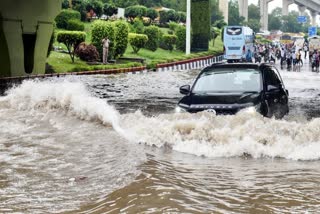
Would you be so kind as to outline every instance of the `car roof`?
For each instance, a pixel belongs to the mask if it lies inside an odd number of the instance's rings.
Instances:
[[[267,67],[273,67],[273,65],[266,63],[259,64],[251,63],[229,63],[224,62],[220,63],[215,63],[203,69],[201,73],[209,71],[211,72],[213,71],[214,73],[214,69],[223,68],[228,68],[232,69],[236,68],[255,69],[261,72]]]

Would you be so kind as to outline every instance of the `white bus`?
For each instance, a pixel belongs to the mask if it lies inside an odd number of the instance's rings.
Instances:
[[[226,58],[228,62],[235,62],[244,61],[246,57],[246,55],[249,49],[251,50],[252,56],[253,58],[254,54],[254,41],[255,35],[252,29],[248,27],[244,26],[227,26],[224,28],[223,35],[224,50],[224,54],[225,60]]]

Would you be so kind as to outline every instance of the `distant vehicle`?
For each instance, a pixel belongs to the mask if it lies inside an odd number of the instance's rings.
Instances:
[[[225,52],[224,56],[227,61],[230,62],[237,62],[244,61],[246,57],[246,55],[249,49],[250,49],[252,53],[252,57],[254,54],[254,41],[255,35],[252,29],[248,27],[242,26],[226,26],[224,29],[223,34],[224,52]]]
[[[193,113],[206,110],[210,111],[214,111],[218,114],[235,114],[242,109],[247,108],[253,108],[258,112],[267,117],[272,117],[281,118],[289,112],[288,101],[288,90],[286,90],[280,74],[276,68],[270,64],[236,63],[232,64],[224,63],[211,65],[201,71],[192,86],[186,85],[180,87],[180,93],[186,95],[178,102],[178,110]]]
[[[315,50],[316,50],[320,51],[320,36],[312,36],[314,37],[310,37],[308,38],[309,44],[309,53],[311,53]]]
[[[292,44],[293,43],[293,39],[291,35],[289,34],[283,34],[280,38],[280,43],[285,44]]]

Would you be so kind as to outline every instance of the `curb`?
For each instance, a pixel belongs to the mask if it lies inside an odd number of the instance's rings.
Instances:
[[[201,57],[185,60],[178,61],[174,62],[157,64],[155,70],[147,70],[146,66],[133,67],[102,70],[85,71],[75,72],[63,73],[41,74],[30,75],[24,76],[10,77],[6,77],[0,78],[0,83],[9,83],[17,81],[21,81],[27,79],[31,79],[51,77],[60,77],[74,75],[92,75],[103,74],[107,75],[111,74],[128,73],[135,74],[151,72],[174,71],[180,70],[199,69],[203,68],[214,63],[219,62],[223,60],[223,56],[204,56],[206,57]]]

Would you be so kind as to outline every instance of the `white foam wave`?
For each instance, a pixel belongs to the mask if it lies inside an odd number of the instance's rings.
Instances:
[[[294,121],[278,120],[265,118],[255,112],[244,111],[234,116],[216,116],[206,112],[195,114],[184,114],[162,115],[150,118],[144,116],[139,112],[129,115],[124,115],[122,123],[126,125],[125,129],[130,129],[133,137],[135,133],[136,139],[134,140],[159,147],[168,146],[177,151],[208,157],[228,157],[241,156],[248,154],[255,158],[266,157],[278,157],[296,160],[316,160],[320,158],[320,119],[314,119],[311,121],[298,122]]]
[[[54,80],[40,81],[34,80],[24,81],[22,84],[7,91],[7,96],[1,98],[0,103],[3,107],[5,105],[21,111],[32,111],[40,109],[52,110],[53,109],[62,109],[84,120],[93,120],[98,121],[105,125],[110,125],[118,132],[123,135],[123,131],[119,124],[119,113],[112,105],[108,105],[106,101],[92,96],[83,83],[70,81],[66,79],[62,81]]]
[[[9,107],[18,111],[30,111],[62,109],[82,119],[92,121],[98,121],[105,125],[110,125],[122,136],[131,141],[162,147],[167,146],[177,151],[183,152],[200,156],[213,157],[231,157],[249,154],[254,158],[267,157],[279,157],[296,160],[320,160],[320,118],[316,118],[310,121],[304,120],[278,120],[265,118],[256,112],[244,111],[234,116],[216,116],[208,112],[193,114],[165,114],[153,117],[146,117],[139,111],[133,114],[120,115],[118,111],[104,100],[92,96],[83,83],[65,80],[63,81],[26,81],[21,85],[8,91],[7,96],[0,98],[0,105]]]

